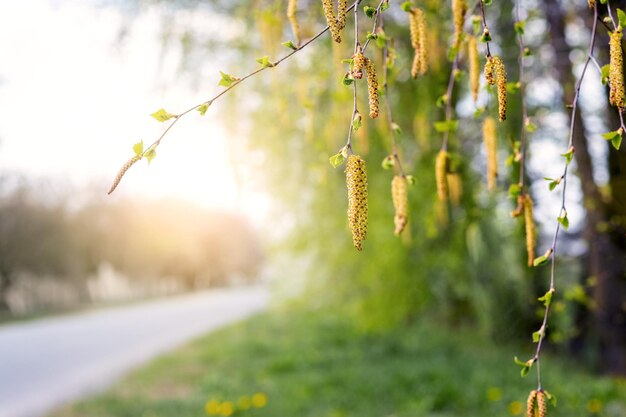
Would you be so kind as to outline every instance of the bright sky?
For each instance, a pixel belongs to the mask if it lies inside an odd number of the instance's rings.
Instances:
[[[156,12],[143,13],[134,19],[129,32],[122,42],[118,41],[120,29],[128,18],[115,8],[97,8],[88,1],[79,2],[67,0],[0,1],[0,171],[20,171],[31,176],[65,180],[78,187],[106,179],[104,192],[119,168],[132,154],[132,145],[142,139],[149,145],[166,127],[148,115],[162,107],[173,113],[180,112],[204,100],[217,91],[218,69],[196,89],[192,90],[189,81],[178,74],[179,55],[170,53],[162,57],[161,18]],[[195,201],[205,206],[226,209],[238,208],[237,190],[227,140],[231,140],[210,110],[205,117],[191,115],[180,121],[162,143],[150,167],[143,160],[129,172],[112,198],[125,194],[140,194],[154,197],[175,196]],[[243,190],[242,198],[254,207],[253,217],[258,217],[260,206],[267,208],[267,197]]]

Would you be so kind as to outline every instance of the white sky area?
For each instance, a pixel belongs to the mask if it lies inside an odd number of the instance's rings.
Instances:
[[[121,165],[132,155],[132,144],[143,139],[146,146],[158,137],[166,126],[148,115],[162,107],[173,113],[181,112],[205,100],[218,91],[219,67],[215,67],[198,90],[193,90],[186,78],[177,79],[178,55],[162,53],[161,18],[156,12],[137,15],[122,43],[118,41],[119,31],[127,17],[114,7],[98,8],[85,1],[62,1],[30,0],[26,1],[0,1],[0,172],[18,172],[34,177],[65,181],[78,188],[97,183],[104,194]],[[234,179],[227,141],[232,140],[210,109],[205,118],[193,113],[180,120],[163,141],[152,164],[141,161],[128,172],[112,199],[125,195],[160,197],[171,196],[193,201],[207,207],[243,211],[258,222],[269,207],[269,198],[258,190],[240,189]]]

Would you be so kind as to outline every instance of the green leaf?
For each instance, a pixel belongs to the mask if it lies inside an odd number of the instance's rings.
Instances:
[[[379,37],[378,36],[370,32],[367,32],[366,38],[369,40],[375,40]]]
[[[569,227],[569,222],[568,218],[567,213],[565,210],[564,213],[556,219],[565,229],[568,229]]]
[[[382,168],[386,170],[392,169],[395,165],[395,158],[391,155],[387,155],[383,160],[381,164]]]
[[[538,298],[538,301],[544,302],[543,303],[545,307],[549,307],[551,303],[553,295],[555,292],[555,290],[553,289],[548,290],[543,296]]]
[[[531,48],[525,47],[524,46],[523,55],[525,57],[527,57],[532,55],[532,53],[530,49]]]
[[[562,179],[562,177],[555,179],[544,177],[544,180],[549,181],[549,190],[552,191],[559,185]]]
[[[492,4],[492,0],[482,0],[483,4],[486,6],[490,6]]]
[[[415,177],[412,175],[405,175],[405,178],[409,184],[410,185],[412,186],[415,185],[416,181]]]
[[[135,144],[134,144],[132,149],[136,156],[141,157],[143,153],[143,149],[144,145],[143,140],[139,142],[138,142]]]
[[[402,131],[400,127],[397,123],[393,122],[391,124],[391,129],[394,134],[399,135],[403,132]]]
[[[434,125],[435,130],[442,133],[445,132],[453,132],[457,130],[458,128],[458,120],[449,120],[447,121],[443,121],[435,122]]]
[[[473,115],[474,118],[480,118],[484,113],[486,109],[484,108],[486,107],[478,107],[475,111]]]
[[[540,329],[532,333],[532,337],[533,343],[538,343],[540,339],[544,337],[545,335],[545,328],[543,325]]]
[[[352,74],[350,71],[346,73],[342,79],[342,84],[345,86],[351,86],[354,81],[354,79]]]
[[[204,116],[206,113],[211,103],[207,102],[205,103],[204,103],[199,106],[198,106],[197,110],[201,116]]]
[[[603,85],[606,85],[608,82],[610,74],[610,66],[611,65],[607,64],[601,67],[601,81]]]
[[[527,120],[526,118],[525,127],[526,131],[530,133],[535,132],[537,129],[537,125],[536,125],[528,118]]]
[[[255,60],[257,62],[262,65],[261,66],[265,68],[270,67],[274,67],[274,65],[273,63],[269,61],[269,57],[268,56],[264,56]]]
[[[523,21],[515,22],[514,27],[515,30],[518,35],[524,35],[524,31],[526,22],[525,20]]]
[[[566,164],[568,165],[571,163],[575,150],[573,146],[569,148],[569,150],[565,153],[560,155],[566,158]]]
[[[488,29],[486,28],[484,28],[480,41],[484,43],[492,41],[492,38]]]
[[[473,28],[473,33],[476,37],[480,34],[482,25],[482,18],[478,15],[473,15],[471,20]]]
[[[550,248],[545,254],[538,257],[534,259],[533,264],[533,266],[537,267],[546,264],[550,260],[552,253],[552,249]]]
[[[170,113],[163,109],[159,109],[159,110],[149,115],[151,116],[157,120],[157,121],[162,122],[169,120],[169,119],[177,117],[176,115]]]
[[[381,8],[381,12],[383,12],[387,10],[390,6],[389,7],[389,2],[390,1],[386,0],[382,3]]]
[[[330,157],[329,160],[330,164],[335,168],[336,168],[341,165],[344,161],[344,157],[341,152],[338,153]]]
[[[365,15],[370,18],[374,18],[373,17],[376,13],[376,9],[372,7],[368,6],[365,6],[364,9]]]
[[[294,41],[289,40],[289,41],[282,43],[282,45],[293,50],[297,50],[299,48],[292,42]]]
[[[602,4],[606,4],[608,0],[600,0],[601,5]]]
[[[156,152],[154,148],[151,148],[146,151],[145,155],[144,155],[148,162],[149,165],[156,156]]]
[[[518,365],[522,366],[522,368],[520,372],[521,377],[525,377],[529,373],[530,369],[534,363],[534,362],[533,358],[525,362],[520,361],[516,356],[513,361]]]
[[[548,400],[552,405],[554,407],[558,406],[557,405],[557,400],[556,396],[545,390],[543,391]]]
[[[413,5],[411,1],[406,1],[401,4],[401,6],[402,10],[406,12],[411,12]]]
[[[622,128],[619,128],[619,129],[615,131],[611,131],[601,135],[601,136],[607,140],[611,141],[611,143],[615,149],[619,150],[622,140]]]
[[[362,118],[359,112],[357,111],[354,115],[353,119],[352,120],[352,127],[354,131],[357,131],[362,125]]]
[[[617,9],[617,15],[620,27],[626,27],[626,13],[624,13],[624,11],[618,8]]]
[[[232,86],[235,82],[239,80],[240,79],[236,77],[229,74],[223,73],[225,72],[220,71],[221,79],[218,83],[218,86],[228,87]]]
[[[519,184],[515,183],[516,184],[511,184],[509,187],[508,193],[510,198],[515,199],[518,197],[521,192],[521,188]]]
[[[448,97],[447,94],[446,94],[439,96],[436,101],[436,106],[441,108],[446,106],[444,105],[446,105],[448,101]]]

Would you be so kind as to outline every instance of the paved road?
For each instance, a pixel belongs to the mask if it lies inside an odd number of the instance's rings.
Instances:
[[[268,299],[267,291],[259,288],[216,290],[128,306],[30,322],[0,326],[0,417],[27,417],[42,416],[56,406],[68,401],[102,389],[129,370],[163,352],[173,348],[194,337],[245,317],[264,308]]]

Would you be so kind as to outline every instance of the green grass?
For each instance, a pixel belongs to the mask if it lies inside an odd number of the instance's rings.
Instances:
[[[364,335],[354,330],[350,324],[329,314],[297,312],[290,310],[264,314],[197,340],[133,373],[106,393],[57,411],[54,417],[172,417],[205,416],[205,403],[210,400],[237,402],[240,397],[263,393],[269,398],[266,407],[235,411],[235,416],[278,417],[339,417],[496,416],[523,415],[522,406],[530,389],[536,384],[534,370],[524,379],[520,378],[519,369],[512,361],[513,355],[527,353],[532,346],[494,346],[491,341],[475,334],[469,329],[451,331],[426,319],[409,327],[381,336]],[[558,407],[549,407],[548,416],[626,416],[626,382],[592,375],[572,364],[547,356],[543,361],[544,387],[558,397]]]

